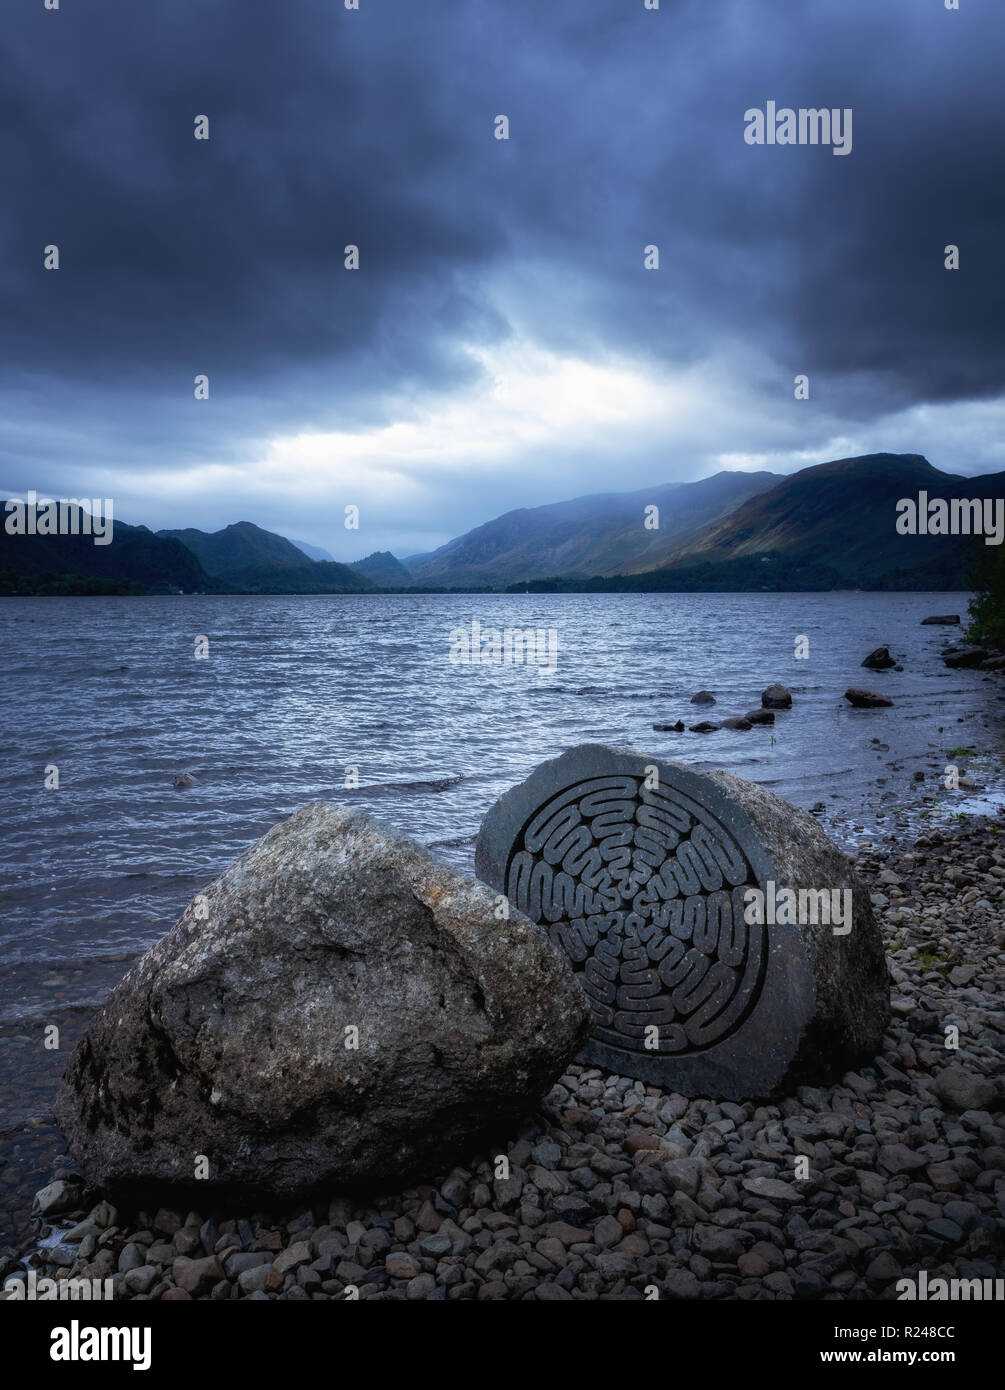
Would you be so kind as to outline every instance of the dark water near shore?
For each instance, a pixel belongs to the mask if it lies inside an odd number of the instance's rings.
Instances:
[[[0,607],[4,663],[0,702],[6,746],[0,776],[5,814],[0,849],[0,1165],[0,1234],[33,1152],[22,1125],[46,1116],[67,1049],[133,957],[168,929],[190,897],[264,831],[310,799],[350,802],[423,841],[459,867],[470,871],[477,825],[494,798],[544,759],[584,740],[615,743],[763,782],[801,807],[825,803],[824,823],[839,841],[893,827],[921,802],[912,774],[944,766],[950,748],[990,753],[1002,747],[1005,684],[975,671],[948,671],[937,653],[960,629],[919,626],[929,612],[967,612],[965,595],[844,594],[294,597],[204,597],[4,600]],[[485,627],[556,628],[559,642],[557,671],[540,676],[534,667],[452,665],[448,633],[476,619]],[[743,714],[773,679],[791,688],[795,707],[769,727],[708,735],[655,733],[651,724]],[[890,693],[893,709],[855,712],[840,697],[852,683]],[[885,643],[905,666],[902,673],[862,671],[862,656]],[[43,1026],[61,1026],[60,1051],[42,1049]],[[702,687],[716,692],[715,708],[691,706],[689,696]],[[195,638],[209,637],[209,660],[194,660]],[[59,767],[59,790],[44,790],[45,768]],[[798,635],[809,638],[809,660],[793,657]],[[348,765],[359,767],[359,790],[343,786]],[[197,784],[175,791],[172,776],[184,770]],[[999,778],[994,762],[980,776],[994,792]]]

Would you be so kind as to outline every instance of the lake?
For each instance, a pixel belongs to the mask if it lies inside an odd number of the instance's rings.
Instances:
[[[0,605],[5,670],[0,697],[7,752],[0,775],[5,813],[0,855],[0,1139],[0,1216],[18,1208],[27,1178],[52,1152],[53,1134],[44,1124],[24,1134],[24,1122],[44,1120],[68,1048],[133,958],[168,929],[191,896],[267,829],[313,798],[354,804],[413,836],[469,872],[480,819],[494,799],[541,761],[585,740],[611,743],[760,781],[803,808],[823,803],[822,822],[843,843],[912,823],[928,799],[967,809],[967,793],[941,793],[935,776],[950,758],[972,764],[1000,802],[998,760],[974,761],[1001,748],[1005,709],[1001,678],[945,668],[937,653],[960,629],[920,626],[927,613],[966,612],[967,595],[897,593],[747,594],[441,595],[6,599]],[[521,664],[457,664],[451,661],[451,631],[484,628],[554,629],[559,647],[553,672]],[[773,680],[791,689],[795,708],[748,732],[655,733],[652,724],[744,714]],[[853,710],[841,696],[850,684],[881,690],[896,702],[889,710]],[[903,672],[861,670],[862,657],[882,643],[903,663]],[[44,1049],[44,1026],[60,1027],[60,1049]],[[693,692],[713,690],[715,707],[690,705]],[[207,659],[194,656],[199,637],[208,638]],[[346,788],[348,767],[358,769],[358,788]],[[809,640],[806,660],[795,656],[799,637]],[[180,773],[192,774],[194,784],[174,789]],[[51,768],[58,769],[58,788],[44,786]]]

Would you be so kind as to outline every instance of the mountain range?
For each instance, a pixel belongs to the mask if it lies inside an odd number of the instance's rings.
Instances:
[[[206,573],[234,591],[252,593],[284,592],[291,593],[340,593],[374,591],[376,585],[356,570],[338,562],[311,559],[297,544],[248,522],[238,522],[212,533],[194,529],[159,531],[158,537],[177,539],[193,553]]]
[[[975,543],[959,537],[897,534],[896,505],[901,498],[999,498],[1005,495],[1005,472],[970,478],[937,470],[921,455],[881,453],[817,464],[792,474],[725,471],[694,483],[674,483],[626,493],[604,493],[505,513],[429,553],[399,559],[386,550],[347,565],[325,557],[329,553],[241,521],[211,533],[192,528],[156,532],[115,522],[113,544],[98,548],[86,536],[12,536],[0,529],[0,593],[121,592],[369,593],[385,590],[450,590],[528,588],[539,591],[806,590],[853,588],[950,590],[966,588]]]

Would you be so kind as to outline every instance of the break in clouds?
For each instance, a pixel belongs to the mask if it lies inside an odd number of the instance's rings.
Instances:
[[[969,474],[1001,468],[1003,352],[1000,62],[1005,16],[996,0],[889,0],[780,7],[769,0],[665,0],[658,12],[609,0],[361,0],[358,12],[334,1],[150,0],[139,24],[133,0],[103,0],[46,11],[40,1],[4,16],[1,133],[8,191],[0,210],[3,288],[2,494],[111,495],[123,521],[212,528],[243,518],[333,547],[346,560],[373,549],[426,550],[501,511],[589,492],[695,478],[728,466],[788,470],[831,457],[883,449],[924,453],[940,468]],[[830,143],[770,143],[767,111],[838,113]],[[350,537],[340,527],[345,503],[360,504],[365,525]],[[765,112],[764,143],[744,139],[749,111]],[[42,269],[47,245],[59,246],[59,272]],[[809,376],[809,400],[794,400],[793,379]],[[945,269],[946,246],[959,246],[960,270]],[[345,270],[348,244],[359,246],[360,270]],[[644,247],[656,245],[660,269],[644,269]],[[193,397],[198,374],[209,376],[209,400]],[[208,118],[208,141],[193,138],[199,115]],[[509,140],[495,139],[499,115],[508,117]]]

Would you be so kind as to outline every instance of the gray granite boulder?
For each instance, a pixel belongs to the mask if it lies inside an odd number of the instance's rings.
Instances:
[[[745,1099],[785,1094],[801,1082],[821,1083],[875,1057],[889,1017],[889,981],[882,942],[868,893],[847,859],[811,817],[763,788],[723,772],[708,775],[632,751],[585,744],[539,767],[524,783],[503,795],[485,817],[476,846],[476,871],[486,883],[506,894],[514,907],[547,927],[554,943],[563,950],[590,1000],[594,1023],[582,1059],[685,1095]]]
[[[56,1111],[71,1150],[94,1183],[146,1193],[151,1182],[285,1195],[327,1186],[396,1181],[464,1158],[482,1136],[499,1134],[529,1111],[575,1053],[587,1029],[587,1005],[565,962],[538,927],[516,912],[501,920],[495,894],[431,857],[423,848],[353,812],[314,802],[268,832],[195,899],[172,929],[144,955],[113,992],[70,1061]],[[208,1175],[193,1182],[201,1155]]]

